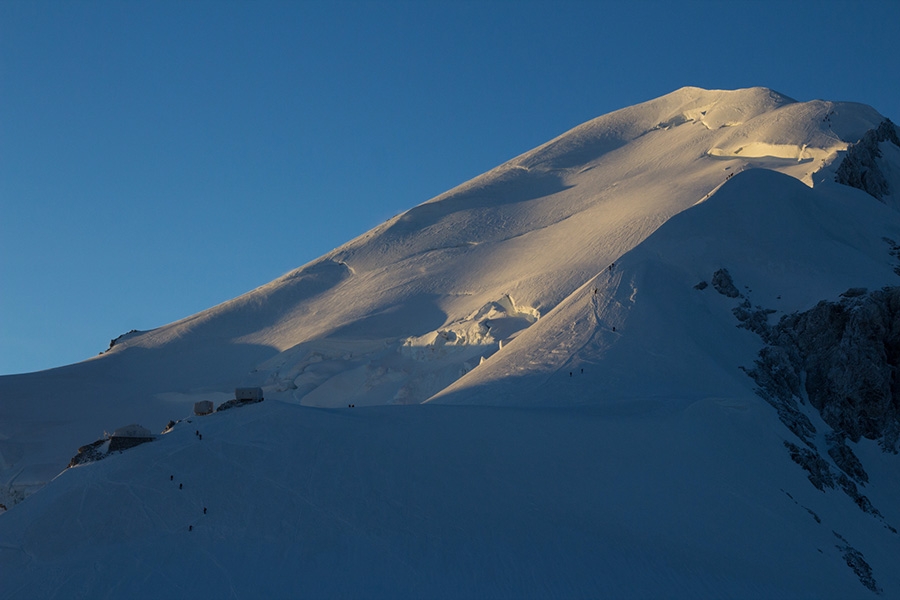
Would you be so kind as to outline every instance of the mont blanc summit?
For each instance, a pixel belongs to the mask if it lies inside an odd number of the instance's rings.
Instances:
[[[900,240],[900,143],[896,126],[869,106],[847,102],[797,101],[766,88],[724,91],[687,88],[596,118],[408,211],[265,286],[175,323],[118,337],[102,355],[60,369],[0,378],[0,503],[0,589],[50,597],[155,589],[195,594],[420,597],[525,596],[682,597],[862,597],[899,595],[900,411],[898,407]],[[147,443],[66,469],[78,449],[129,423],[154,432]],[[265,399],[200,416],[191,407],[235,400],[234,389],[257,389]]]

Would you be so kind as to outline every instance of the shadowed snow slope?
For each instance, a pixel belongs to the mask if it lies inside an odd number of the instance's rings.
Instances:
[[[71,469],[2,518],[0,525],[0,598],[140,597],[457,598],[661,598],[734,597],[755,598],[856,598],[870,595],[846,566],[833,529],[860,548],[886,593],[896,591],[896,543],[881,535],[882,525],[856,509],[846,497],[823,494],[805,482],[782,449],[775,414],[760,402],[708,400],[690,403],[645,402],[553,410],[434,405],[325,410],[268,402],[181,423],[161,439],[97,463]]]
[[[200,400],[224,401],[237,386],[261,386],[267,402],[182,423],[155,442],[70,470],[0,518],[0,590],[17,596],[140,594],[142,589],[206,596],[278,595],[317,596],[860,597],[877,591],[900,595],[900,579],[891,566],[900,556],[898,462],[867,439],[852,446],[870,475],[863,494],[880,513],[863,512],[846,493],[817,491],[783,444],[797,441],[742,368],[750,368],[763,342],[753,327],[855,288],[895,285],[900,223],[895,191],[880,202],[864,192],[834,183],[834,173],[849,147],[885,120],[874,109],[854,103],[797,102],[764,88],[722,92],[687,88],[598,118],[402,214],[266,286],[173,324],[124,336],[101,356],[58,370],[0,378],[0,502],[10,505],[50,482],[79,447],[129,422],[160,430]],[[884,146],[881,172],[899,173],[898,152]],[[736,287],[733,297],[716,291],[728,276]],[[807,405],[807,419],[827,431]]]

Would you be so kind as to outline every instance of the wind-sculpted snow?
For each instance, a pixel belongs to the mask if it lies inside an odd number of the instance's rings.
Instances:
[[[866,106],[832,102],[812,101],[813,102],[788,104],[754,118],[743,127],[723,132],[709,151],[710,155],[719,158],[742,158],[765,167],[779,167],[811,186],[814,174],[834,161],[839,152],[846,150],[849,142],[854,142],[862,137],[869,128],[881,118],[877,112]],[[797,166],[787,170],[792,163]]]
[[[264,385],[282,400],[313,406],[334,406],[336,397],[345,405],[413,404],[422,402],[480,364],[539,318],[537,310],[519,307],[511,297],[505,296],[485,305],[464,318],[418,336],[369,340],[364,339],[365,330],[349,332],[346,337],[336,334],[329,339],[304,343],[280,354],[260,367],[260,373],[266,373]]]

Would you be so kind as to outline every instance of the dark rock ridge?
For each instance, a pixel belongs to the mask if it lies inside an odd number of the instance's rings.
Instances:
[[[731,298],[736,298],[740,296],[740,293],[734,284],[731,276],[727,269],[722,268],[716,271],[713,275],[711,280],[713,286],[719,293]]]
[[[881,594],[883,590],[878,586],[873,574],[871,567],[866,561],[862,553],[858,550],[852,547],[843,536],[832,530],[833,535],[838,539],[840,543],[834,546],[841,551],[844,559],[846,563],[857,576],[862,584],[868,589],[874,593]]]
[[[760,334],[767,345],[761,352],[754,368],[748,372],[757,383],[764,398],[793,407],[805,397],[835,433],[829,439],[829,454],[839,463],[846,465],[848,476],[861,483],[865,481],[856,469],[857,462],[843,442],[847,438],[857,443],[861,438],[876,440],[885,451],[897,453],[900,434],[900,301],[900,287],[887,287],[870,293],[858,288],[847,290],[837,302],[822,301],[808,311],[783,316],[777,325],[769,326],[754,313],[741,324]],[[796,431],[801,439],[808,440],[813,430],[811,423],[803,436]]]
[[[153,441],[154,437],[131,438],[117,437],[113,436],[108,438],[102,439],[96,441],[78,448],[77,454],[71,459],[68,465],[69,468],[94,462],[105,459],[114,454],[119,453],[147,442]]]
[[[836,170],[835,181],[841,184],[850,186],[866,192],[881,201],[885,195],[890,195],[892,191],[885,175],[878,164],[877,159],[883,157],[878,143],[891,142],[900,148],[900,137],[897,132],[897,127],[887,118],[877,128],[867,131],[859,141],[848,148],[846,156]]]
[[[777,311],[753,305],[745,295],[739,293],[727,269],[720,269],[713,276],[713,286],[720,294],[740,300],[733,312],[741,327],[757,333],[765,343],[752,369],[743,369],[757,384],[757,393],[777,410],[780,420],[803,444],[784,442],[791,459],[806,471],[809,480],[819,490],[840,489],[863,511],[881,520],[890,531],[897,532],[861,491],[870,478],[846,440],[857,442],[864,438],[877,441],[885,452],[897,453],[900,431],[900,287],[888,287],[871,292],[863,288],[850,288],[836,301],[822,301],[808,311],[784,315],[777,324],[769,324],[769,316]],[[810,407],[815,409],[829,428],[820,438],[810,417]],[[858,566],[856,555],[848,549],[845,557]]]
[[[863,438],[879,441],[883,449],[896,453],[900,427],[900,375],[897,370],[900,359],[900,287],[890,287],[864,294],[853,290],[835,302],[822,301],[808,311],[785,316],[771,330],[768,341],[769,345],[787,347],[794,373],[805,374],[804,390],[808,399],[837,434],[856,442]]]
[[[106,438],[98,440],[90,444],[80,447],[77,455],[72,458],[68,466],[72,467],[102,460],[113,454],[121,452],[152,441],[156,439],[149,431],[137,424],[133,424],[117,429],[113,434],[108,434]]]
[[[233,399],[226,401],[216,408],[216,412],[219,412],[256,403],[262,402],[264,399]]]
[[[894,267],[894,272],[898,275],[900,275],[900,244],[889,238],[885,237],[884,236],[883,241],[890,245],[889,254],[894,258],[898,260],[898,265]]]
[[[742,302],[732,310],[741,327],[757,333],[765,343],[752,369],[743,369],[756,381],[758,394],[777,410],[780,420],[803,442],[802,446],[786,440],[784,444],[792,460],[806,471],[809,481],[819,490],[840,489],[864,512],[880,520],[887,529],[896,534],[896,530],[860,490],[870,480],[863,464],[847,444],[847,439],[857,442],[863,438],[877,441],[885,452],[897,453],[900,432],[900,287],[887,287],[870,293],[865,288],[850,288],[836,302],[822,301],[808,311],[784,315],[777,324],[770,325],[768,319],[773,310],[753,305],[743,294],[733,295],[737,289],[727,270],[721,269],[713,276],[713,286],[723,295],[737,298]],[[875,594],[883,593],[865,556],[837,532],[833,532],[839,542],[836,546],[862,585]],[[817,445],[816,429],[807,413],[808,406],[815,408],[831,431],[824,432],[824,453]],[[887,239],[893,256],[900,256],[896,242]],[[822,523],[819,516],[807,509],[817,523]]]
[[[758,385],[757,393],[776,409],[781,420],[807,447],[785,441],[791,459],[805,470],[811,483],[818,489],[841,489],[860,509],[884,522],[883,515],[860,490],[869,479],[862,463],[846,442],[865,438],[877,441],[884,451],[896,453],[900,428],[900,380],[897,368],[900,357],[900,287],[888,287],[870,293],[862,288],[851,288],[835,302],[822,301],[808,311],[783,316],[776,325],[769,325],[765,319],[771,311],[760,309],[750,312],[747,299],[734,311],[742,326],[757,332],[766,343],[752,369],[746,371]],[[825,434],[825,451],[821,452],[816,443],[816,429],[801,406],[807,403],[816,409],[830,429]],[[896,529],[885,522],[885,527],[896,533]]]
[[[79,447],[77,453],[70,461],[68,465],[69,468],[98,461],[107,457],[108,453],[103,446],[108,440],[101,439],[89,444]]]

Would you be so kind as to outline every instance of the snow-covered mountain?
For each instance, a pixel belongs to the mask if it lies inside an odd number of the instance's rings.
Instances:
[[[849,597],[900,594],[900,577],[892,566],[900,556],[899,381],[893,381],[900,358],[900,278],[900,143],[895,126],[868,106],[843,102],[797,102],[763,87],[726,92],[684,88],[663,97],[597,118],[401,215],[264,287],[171,325],[119,337],[103,355],[57,370],[0,378],[0,500],[8,507],[40,489],[0,518],[0,589],[40,596],[169,590],[208,597],[252,595],[372,596]],[[239,386],[262,386],[267,402],[181,421],[152,443],[59,473],[80,447],[129,422],[159,431],[204,399],[220,405]]]

